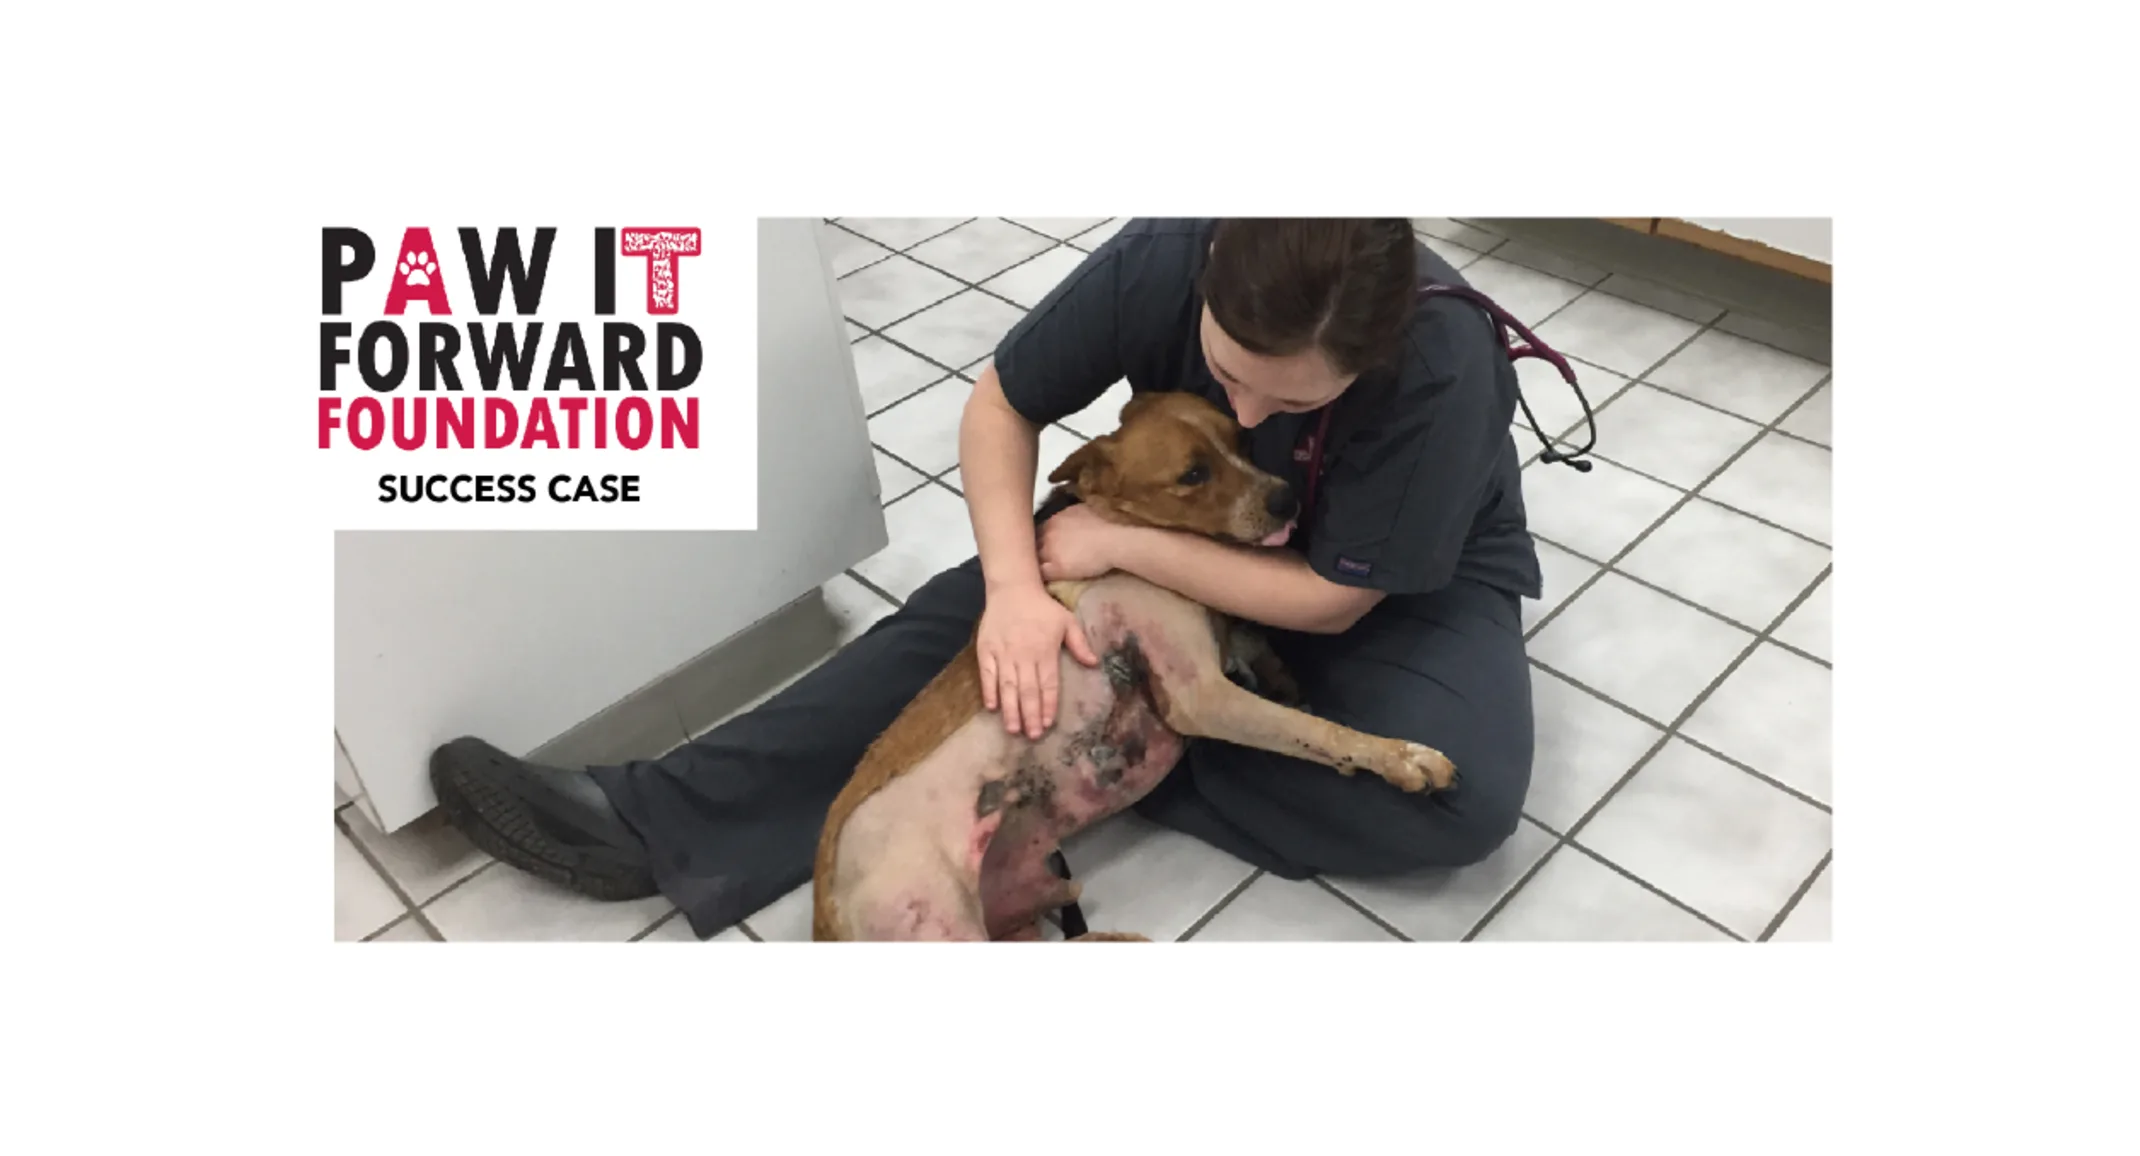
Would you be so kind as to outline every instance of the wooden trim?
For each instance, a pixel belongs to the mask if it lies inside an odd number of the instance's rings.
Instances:
[[[1784,251],[1759,242],[1670,218],[1661,218],[1656,221],[1654,235],[1679,240],[1826,284],[1832,284],[1832,267],[1827,263]]]
[[[1654,234],[1658,223],[1658,218],[1600,218],[1605,222],[1646,234]]]

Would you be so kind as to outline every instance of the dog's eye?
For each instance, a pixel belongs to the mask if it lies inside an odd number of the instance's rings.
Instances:
[[[1196,486],[1209,481],[1210,473],[1208,466],[1203,463],[1193,465],[1177,479],[1177,484],[1184,486]]]

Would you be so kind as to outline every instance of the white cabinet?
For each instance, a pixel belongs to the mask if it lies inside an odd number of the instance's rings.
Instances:
[[[1827,265],[1833,265],[1832,220],[1827,218],[1684,218],[1688,224],[1726,235],[1754,242],[1775,250]]]
[[[660,732],[659,685],[663,678],[806,595],[887,543],[873,457],[836,290],[815,219],[760,222],[758,310],[759,529],[746,532],[347,532],[337,535],[335,599],[337,782],[390,831],[436,806],[427,775],[427,758],[437,744],[465,733],[523,755],[624,700],[657,702],[644,717]]]

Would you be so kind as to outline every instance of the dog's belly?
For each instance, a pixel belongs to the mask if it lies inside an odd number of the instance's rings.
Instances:
[[[982,712],[914,767],[858,806],[841,839],[842,876],[858,884],[840,903],[868,938],[1011,938],[1030,932],[1044,912],[1063,905],[1069,894],[1045,862],[1065,838],[1141,800],[1174,768],[1184,741],[1166,726],[1150,692],[1154,676],[1188,669],[1198,648],[1213,649],[1209,620],[1202,608],[1133,579],[1111,577],[1088,587],[1076,611],[1103,663],[1094,669],[1062,655],[1056,726],[1038,743],[1004,733],[1000,715]]]

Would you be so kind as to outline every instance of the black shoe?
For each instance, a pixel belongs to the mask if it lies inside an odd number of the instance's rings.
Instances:
[[[644,898],[657,894],[646,847],[612,807],[602,789],[588,774],[526,763],[479,739],[462,737],[437,748],[430,761],[431,780],[446,816],[474,845],[505,864],[596,899],[618,901]]]

